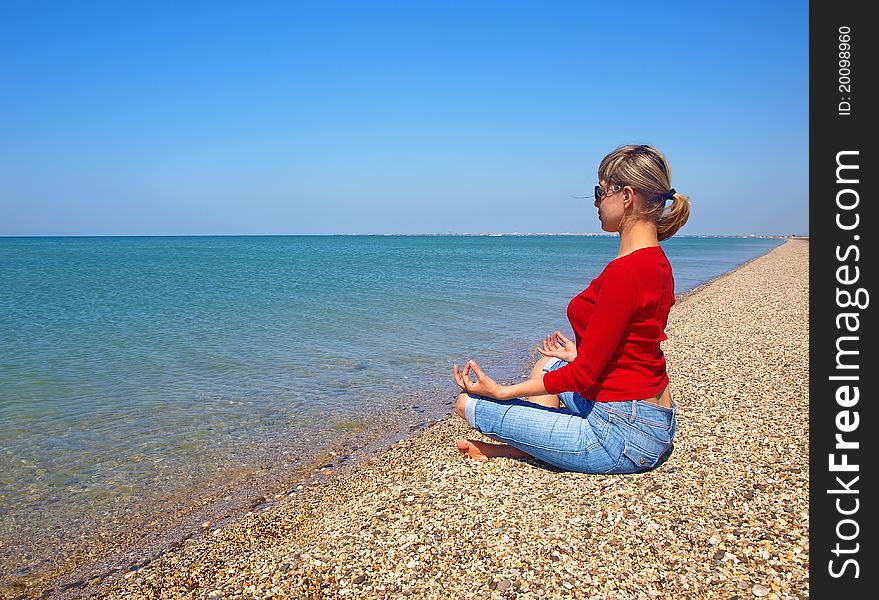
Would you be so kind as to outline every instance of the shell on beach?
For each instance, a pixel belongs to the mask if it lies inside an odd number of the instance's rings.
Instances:
[[[302,486],[217,529],[206,523],[202,532],[136,570],[124,569],[101,582],[100,595],[115,598],[709,598],[804,598],[808,596],[808,241],[792,240],[684,297],[671,311],[665,345],[673,394],[680,410],[673,454],[656,469],[638,475],[592,475],[564,472],[532,460],[497,459],[480,463],[461,456],[454,440],[477,435],[453,415],[373,456],[353,470],[326,477],[319,485]]]

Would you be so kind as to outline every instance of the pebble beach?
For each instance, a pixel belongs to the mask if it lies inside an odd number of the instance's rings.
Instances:
[[[171,598],[755,598],[807,598],[808,580],[808,240],[792,240],[681,297],[671,311],[665,345],[673,394],[679,409],[674,451],[653,471],[632,475],[592,475],[564,472],[534,460],[496,459],[480,463],[461,456],[454,441],[462,436],[484,439],[453,414],[345,469],[327,462],[308,480],[292,482],[287,491],[254,504],[245,515],[220,523],[206,522],[177,546],[141,563],[121,565],[106,576],[49,591],[50,597]],[[436,400],[447,403],[457,394],[449,374],[449,397]]]

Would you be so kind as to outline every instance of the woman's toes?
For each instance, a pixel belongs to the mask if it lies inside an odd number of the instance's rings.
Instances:
[[[488,460],[489,457],[481,450],[482,443],[474,440],[465,440],[463,439],[458,441],[458,449],[469,458],[479,461]]]

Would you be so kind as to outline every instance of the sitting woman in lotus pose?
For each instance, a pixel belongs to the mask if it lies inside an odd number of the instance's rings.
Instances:
[[[496,444],[473,440],[458,440],[458,449],[467,456],[482,460],[493,457],[534,457],[563,469],[588,473],[631,473],[653,468],[670,448],[676,429],[677,408],[671,396],[665,358],[661,349],[670,308],[675,302],[673,271],[659,243],[675,234],[688,221],[690,201],[671,187],[671,170],[664,155],[650,145],[624,145],[605,157],[600,164],[594,199],[603,231],[620,233],[618,254],[584,290],[570,301],[567,312],[575,337],[575,343],[556,331],[544,340],[540,358],[526,381],[510,386],[500,385],[484,373],[476,361],[469,360],[460,371],[457,362],[452,369],[455,382],[462,389],[455,411],[477,430],[503,443]]]

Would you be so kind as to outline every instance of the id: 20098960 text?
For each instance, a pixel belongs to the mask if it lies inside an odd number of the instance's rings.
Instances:
[[[838,37],[839,41],[838,48],[838,89],[840,96],[840,101],[838,105],[838,116],[847,116],[851,114],[852,102],[852,57],[851,28],[847,26],[840,26],[838,29]]]

